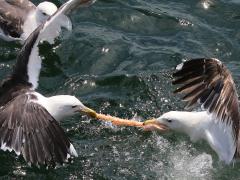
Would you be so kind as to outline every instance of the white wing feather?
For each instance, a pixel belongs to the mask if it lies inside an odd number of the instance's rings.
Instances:
[[[227,164],[231,163],[231,162],[234,157],[234,156],[236,149],[236,144],[233,137],[234,137],[234,133],[231,124],[227,124],[224,122],[220,120],[216,120],[216,119],[212,117],[208,124],[208,125],[205,130],[205,132],[206,138],[211,147],[215,150],[221,160],[225,162]]]

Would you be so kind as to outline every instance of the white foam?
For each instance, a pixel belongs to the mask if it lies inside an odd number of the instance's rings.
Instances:
[[[155,160],[148,162],[148,166],[152,171],[156,172],[157,178],[162,179],[163,177],[167,177],[167,179],[194,179],[199,178],[203,179],[211,177],[211,172],[213,168],[212,165],[213,163],[212,156],[203,152],[198,153],[196,149],[191,145],[191,142],[187,141],[177,142],[177,145],[174,143],[168,141],[162,137],[153,138],[158,142],[156,143],[154,142],[159,150],[157,153],[156,150],[153,156]]]

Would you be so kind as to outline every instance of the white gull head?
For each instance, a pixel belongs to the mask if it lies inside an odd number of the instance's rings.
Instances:
[[[201,130],[206,122],[207,124],[208,117],[207,113],[203,112],[194,112],[174,111],[170,111],[157,118],[157,122],[164,125],[169,129],[184,133],[188,134],[191,138],[193,140],[195,140],[193,136],[197,133],[200,128]]]
[[[68,95],[59,95],[57,96],[53,96],[49,98],[48,99],[48,110],[51,114],[52,116],[58,120],[60,120],[66,117],[69,117],[79,113],[80,112],[84,112],[88,111],[88,108],[82,104],[83,103],[76,98],[76,97]]]
[[[50,2],[45,1],[45,2],[40,3],[35,10],[30,13],[29,14],[25,21],[23,25],[23,34],[21,35],[21,39],[23,40],[23,43],[28,37],[38,26],[46,21],[50,16],[54,14],[57,10],[58,9],[56,5]]]
[[[56,5],[50,2],[48,2],[46,1],[41,3],[37,6],[36,11],[36,18],[39,23],[40,24],[44,22],[46,20],[47,20],[48,17],[54,14],[57,10],[58,9]]]
[[[46,108],[47,111],[58,121],[62,120],[63,118],[72,116],[80,113],[85,114],[92,117],[96,117],[96,112],[93,110],[87,107],[80,101],[74,96],[66,95],[60,95],[49,97],[47,98],[38,93],[35,92],[34,94],[36,95],[38,100],[35,102]]]

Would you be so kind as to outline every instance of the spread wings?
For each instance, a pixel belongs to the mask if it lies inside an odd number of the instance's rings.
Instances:
[[[177,71],[173,75],[175,79],[172,84],[181,84],[182,86],[176,89],[174,93],[181,93],[186,95],[183,98],[183,100],[188,102],[186,107],[191,107],[198,102],[210,113],[218,120],[228,125],[232,126],[232,129],[234,129],[234,139],[237,144],[239,129],[239,110],[238,97],[235,85],[232,77],[230,72],[219,60],[215,59],[192,59],[181,64],[177,67]]]
[[[29,163],[33,165],[41,165],[48,164],[55,165],[55,163],[61,164],[67,161],[70,155],[77,156],[76,152],[69,140],[66,136],[63,130],[55,119],[41,106],[33,101],[36,100],[36,96],[30,93],[18,96],[0,109],[0,139],[1,149],[4,150],[15,151],[15,153],[19,155],[22,154],[25,160]]]

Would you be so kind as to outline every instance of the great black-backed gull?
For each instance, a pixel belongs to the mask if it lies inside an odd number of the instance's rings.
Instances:
[[[38,27],[29,37],[26,41],[17,58],[16,64],[11,75],[3,81],[0,87],[0,145],[2,150],[14,151],[18,155],[22,154],[24,158],[29,164],[38,166],[46,164],[51,165],[62,164],[68,160],[72,156],[77,156],[77,153],[57,121],[59,121],[64,117],[73,115],[81,112],[90,116],[95,116],[95,112],[82,104],[75,96],[63,95],[49,97],[45,97],[34,90],[38,87],[38,79],[41,67],[41,60],[38,54],[38,45],[41,40],[53,41],[54,37],[59,34],[61,26],[65,25],[61,20],[61,16],[65,14],[80,5],[85,5],[94,1],[88,0],[70,0],[43,24]]]
[[[46,1],[41,3],[37,6],[36,6],[31,2],[28,0],[0,0],[0,37],[5,40],[8,41],[12,41],[16,40],[21,42],[23,43],[32,32],[41,24],[57,11],[57,6],[54,4],[50,2]],[[63,22],[68,25],[66,27],[71,30],[71,21],[67,16],[63,15],[61,17]],[[61,6],[64,7],[68,2],[67,2]]]
[[[196,103],[200,103],[203,110],[198,112],[178,111],[171,111],[164,114],[156,119],[145,121],[144,125],[155,125],[160,127],[165,130],[170,129],[185,133],[189,135],[192,141],[196,141],[202,139],[206,140],[214,151],[218,154],[220,160],[221,160],[228,164],[232,161],[234,157],[239,157],[240,153],[240,149],[239,124],[240,118],[238,96],[234,82],[230,72],[219,60],[211,58],[213,59],[194,59],[183,63],[177,66],[177,71],[172,75],[176,78],[173,82],[173,84],[183,84],[180,88],[176,89],[175,93],[181,93],[186,95],[182,99],[188,102],[187,108],[192,108]]]

